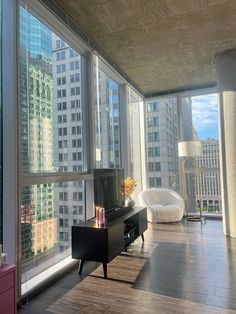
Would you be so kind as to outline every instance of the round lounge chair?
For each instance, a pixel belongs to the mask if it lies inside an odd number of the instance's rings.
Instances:
[[[140,205],[145,205],[147,208],[147,217],[149,222],[157,223],[161,223],[176,222],[181,220],[183,216],[185,208],[184,201],[181,195],[174,191],[169,189],[161,188],[153,188],[144,190],[139,193],[139,199]]]

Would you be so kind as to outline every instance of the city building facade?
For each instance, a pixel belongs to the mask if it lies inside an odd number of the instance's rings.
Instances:
[[[147,180],[149,188],[157,187],[170,188],[176,191],[179,191],[179,171],[178,148],[178,131],[177,110],[176,97],[166,97],[164,98],[159,98],[152,101],[148,101],[146,104],[146,130],[147,152]]]
[[[196,202],[200,202],[199,203],[203,211],[210,213],[221,213],[221,202],[220,179],[219,156],[219,141],[216,139],[207,138],[206,140],[201,140],[201,155],[198,157],[196,157],[197,171],[199,172],[199,176],[200,182],[199,181],[200,188],[196,189]]]
[[[81,55],[73,49],[59,37],[52,33],[52,52],[53,86],[53,109],[54,155],[54,161],[55,167],[58,172],[77,172],[81,173],[83,170],[83,144],[81,90]],[[84,219],[84,183],[81,181],[74,181],[72,182],[60,182],[56,184],[54,190],[55,204],[55,208],[57,220],[57,238],[60,252],[69,251],[71,240],[71,226],[78,223],[78,221]]]

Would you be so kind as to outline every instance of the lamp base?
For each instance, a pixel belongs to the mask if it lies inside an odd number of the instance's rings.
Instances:
[[[200,222],[198,221],[202,222],[205,222],[206,224],[206,218],[201,216],[188,216],[185,218],[189,221]]]

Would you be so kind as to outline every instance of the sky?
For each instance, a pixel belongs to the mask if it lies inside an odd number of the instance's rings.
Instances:
[[[216,139],[218,139],[218,111],[217,98],[217,94],[212,94],[210,95],[205,95],[192,97],[192,111],[193,125],[197,132],[197,134],[200,140],[205,139],[208,137]]]

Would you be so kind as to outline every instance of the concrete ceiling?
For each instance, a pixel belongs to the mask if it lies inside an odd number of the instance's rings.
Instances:
[[[214,62],[215,55],[225,50],[236,47],[236,1],[218,0],[53,0],[57,5],[78,24],[81,29],[110,57],[113,62],[119,66],[136,85],[144,95],[153,94],[160,91],[211,83],[216,81]]]

